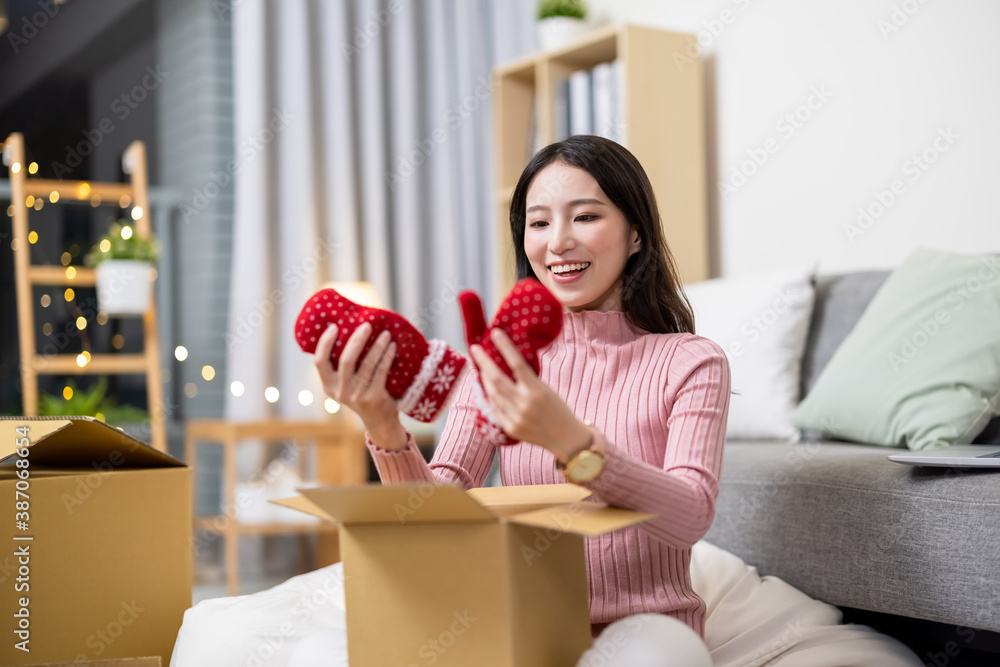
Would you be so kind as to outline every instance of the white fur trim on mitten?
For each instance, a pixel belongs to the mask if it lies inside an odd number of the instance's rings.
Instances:
[[[447,407],[468,365],[467,358],[450,347],[440,339],[428,340],[429,350],[421,363],[421,368],[404,395],[397,403],[398,409],[419,421],[427,423],[437,420]]]

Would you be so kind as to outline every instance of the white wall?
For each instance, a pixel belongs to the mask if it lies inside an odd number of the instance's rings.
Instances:
[[[740,276],[800,258],[818,258],[821,273],[896,265],[917,245],[964,252],[1000,251],[1000,2],[993,0],[843,0],[828,2],[794,0],[589,0],[593,23],[627,22],[698,34],[707,66],[711,205],[716,237],[715,275]],[[857,222],[859,207],[879,206],[876,191],[889,191],[894,180],[899,193],[881,216],[851,238],[846,227]],[[760,155],[768,139],[774,152],[742,183],[732,177],[752,151]],[[816,109],[803,108],[816,88],[830,92],[827,102],[811,99]],[[925,151],[937,161],[921,170],[912,159]],[[782,120],[797,111],[807,118],[797,129]],[[951,146],[942,140],[934,150],[935,137],[951,128]],[[719,190],[727,182],[739,185],[727,195]]]

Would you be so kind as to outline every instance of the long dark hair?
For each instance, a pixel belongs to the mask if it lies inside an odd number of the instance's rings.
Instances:
[[[652,187],[644,170],[632,153],[614,141],[592,135],[574,135],[565,140],[548,145],[536,153],[522,173],[513,193],[510,209],[510,222],[518,279],[536,277],[524,249],[527,191],[534,178],[543,168],[556,161],[587,171],[624,216],[631,227],[638,231],[641,243],[639,251],[629,257],[624,268],[622,292],[622,310],[633,324],[651,333],[695,333],[693,310],[682,290],[675,264],[662,232],[661,221]]]

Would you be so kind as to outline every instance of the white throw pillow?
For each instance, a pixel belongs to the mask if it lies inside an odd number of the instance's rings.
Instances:
[[[800,369],[814,302],[813,276],[816,268],[814,264],[745,277],[716,279],[684,286],[684,290],[694,310],[697,334],[713,340],[723,348],[730,362],[732,394],[727,429],[727,439],[797,439],[798,431],[792,423],[792,415],[800,397]]]

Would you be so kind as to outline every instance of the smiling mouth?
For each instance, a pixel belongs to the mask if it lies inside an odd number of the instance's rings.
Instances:
[[[565,276],[576,275],[587,268],[592,264],[589,262],[581,262],[572,264],[553,266],[549,267],[550,272],[559,276]]]

